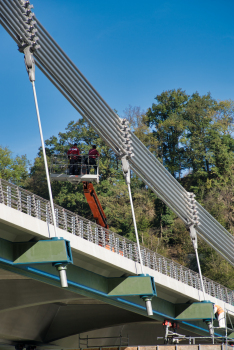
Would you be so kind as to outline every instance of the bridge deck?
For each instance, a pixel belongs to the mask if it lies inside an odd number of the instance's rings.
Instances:
[[[127,239],[67,210],[55,204],[57,224],[59,229],[59,235],[71,241],[71,245],[73,250],[74,262],[79,266],[87,268],[97,273],[110,276],[118,276],[124,273],[136,274],[140,273],[139,260],[136,243]],[[31,239],[33,235],[39,235],[45,238],[54,235],[51,217],[49,201],[35,195],[4,180],[0,180],[0,202],[5,206],[1,208],[0,215],[1,225],[0,236],[5,239],[18,241]],[[157,284],[157,288],[160,296],[160,284],[163,289],[162,292],[166,298],[165,289],[166,287],[169,300],[175,301],[177,298],[174,293],[175,289],[179,294],[199,301],[201,288],[199,276],[197,273],[182,266],[148,249],[141,247],[143,262],[146,267],[146,272],[155,277]],[[217,299],[234,306],[234,291],[227,288],[205,277],[203,279],[206,292],[210,299]],[[14,232],[17,232],[16,227],[18,227],[18,235],[12,236],[8,228],[14,226]],[[12,214],[11,209],[17,209],[17,213]],[[35,226],[35,218],[39,220]],[[107,270],[105,266],[109,266]]]

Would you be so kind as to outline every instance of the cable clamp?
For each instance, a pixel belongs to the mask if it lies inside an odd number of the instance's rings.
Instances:
[[[27,39],[23,39],[22,37],[19,38],[21,42],[21,45],[19,45],[19,50],[20,52],[24,52],[25,48],[30,45],[31,52],[32,52],[40,48],[40,45],[37,43],[39,39],[36,35],[36,34],[38,30],[33,26],[37,23],[34,19],[35,15],[31,10],[33,7],[28,0],[20,0],[19,3],[21,6],[22,17],[23,17],[25,29],[24,35]]]
[[[124,174],[126,184],[128,185],[129,184],[130,186],[130,167],[129,163],[127,159],[127,156],[126,155],[121,158],[122,166],[123,176]]]
[[[124,153],[125,154],[121,155],[121,158],[126,156],[127,157],[133,157],[134,155],[132,151],[133,151],[133,147],[131,145],[132,143],[130,129],[128,120],[125,118],[123,119],[119,118],[119,123],[118,125],[121,137],[122,143],[121,145]]]
[[[24,60],[26,68],[29,78],[30,82],[36,81],[35,80],[35,62],[33,56],[33,55],[30,50],[30,46],[28,46],[23,50],[25,57],[24,55]]]

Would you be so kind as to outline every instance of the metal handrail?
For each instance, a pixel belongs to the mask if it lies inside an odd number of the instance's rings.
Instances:
[[[68,175],[72,172],[69,171],[71,166],[72,167],[77,168],[77,174],[89,174],[92,169],[96,169],[97,174],[99,175],[99,157],[95,157],[92,155],[87,154],[79,155],[55,154],[50,157],[51,162],[50,169],[50,174],[64,174]],[[92,160],[93,159],[95,159],[95,164]]]
[[[74,213],[55,204],[55,212],[57,227],[91,242],[122,256],[134,261],[139,262],[139,256],[136,244],[128,239],[100,226],[95,223],[84,218]],[[30,192],[0,178],[0,203],[46,222],[53,225],[50,202]],[[201,290],[201,286],[199,274],[177,263],[154,252],[147,248],[141,246],[142,259],[144,265],[150,268],[196,289]],[[203,281],[206,293],[229,304],[234,305],[234,291],[223,286],[203,276]]]

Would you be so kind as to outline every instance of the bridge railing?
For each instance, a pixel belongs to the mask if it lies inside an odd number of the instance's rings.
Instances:
[[[55,204],[55,213],[57,226],[62,229],[109,250],[115,253],[134,261],[139,262],[139,256],[136,243],[133,242],[78,215]],[[10,183],[4,180],[0,179],[0,203],[15,209],[46,222],[52,224],[52,216],[50,202],[28,191]],[[199,274],[185,267],[146,248],[141,247],[143,264],[156,271],[194,288],[201,290]],[[234,291],[233,291],[203,276],[203,281],[206,293],[234,306]]]

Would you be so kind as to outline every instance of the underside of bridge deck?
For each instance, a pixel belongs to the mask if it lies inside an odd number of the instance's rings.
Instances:
[[[2,343],[10,341],[15,342],[23,342],[40,344],[44,343],[48,343],[54,340],[96,329],[120,324],[125,323],[149,321],[147,317],[119,308],[101,301],[70,292],[64,289],[53,286],[21,276],[5,270],[0,269],[0,338]]]
[[[164,310],[166,312],[175,308],[173,304],[169,305],[169,303],[159,298],[154,298],[153,309],[159,311],[152,319],[143,314],[142,310],[134,312],[134,308],[131,310],[122,306],[109,301],[105,302],[99,297],[90,297],[81,291],[81,294],[61,287],[27,277],[12,271],[5,265],[1,263],[0,276],[0,348],[3,349],[18,343],[31,344],[48,348],[49,344],[53,347],[64,348],[77,345],[78,334],[83,333],[96,332],[99,336],[103,337],[109,334],[117,334],[120,328],[131,334],[129,343],[133,344],[135,343],[149,345],[155,344],[158,336],[163,336],[163,329],[162,324],[163,316],[159,313]],[[193,335],[195,328],[181,324],[182,329],[186,329],[186,333]],[[200,330],[197,328],[196,334],[206,334],[204,325]]]

